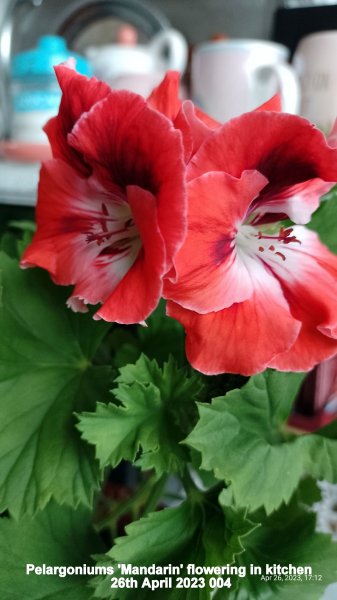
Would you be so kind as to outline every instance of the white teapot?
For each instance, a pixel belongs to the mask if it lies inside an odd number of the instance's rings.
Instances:
[[[167,70],[176,70],[183,73],[186,67],[188,54],[187,43],[181,33],[173,29],[167,29],[155,35],[153,39],[146,45],[138,44],[133,45],[113,44],[87,48],[85,53],[92,66],[95,76],[105,81],[115,89],[128,89],[146,96],[162,79]]]

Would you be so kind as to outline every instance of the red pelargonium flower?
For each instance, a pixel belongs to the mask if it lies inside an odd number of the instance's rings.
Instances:
[[[23,267],[38,266],[49,271],[55,283],[63,285],[76,285],[67,304],[74,310],[85,312],[87,304],[103,304],[94,317],[122,323],[142,322],[155,308],[162,294],[163,277],[174,264],[174,258],[184,239],[186,227],[183,150],[180,132],[175,129],[169,119],[158,111],[150,108],[140,96],[127,91],[114,91],[95,79],[89,80],[65,66],[56,68],[63,94],[59,114],[49,122],[46,128],[55,158],[42,166],[38,194],[37,213],[37,231],[31,244],[25,252],[21,263]]]
[[[168,300],[168,314],[181,322],[187,331],[186,351],[189,360],[196,369],[208,374],[229,372],[251,375],[271,366],[280,370],[300,371],[311,369],[316,363],[337,353],[337,259],[320,242],[317,235],[303,226],[317,207],[320,195],[329,190],[337,178],[337,151],[327,143],[322,133],[302,118],[274,112],[253,112],[234,119],[215,131],[200,147],[188,166],[188,182],[189,218],[187,238],[176,260],[177,282],[167,280],[164,291]],[[297,226],[282,225],[282,220],[290,218]]]
[[[181,100],[179,94],[179,86],[180,74],[170,70],[159,85],[153,91],[148,99],[149,105],[166,115],[173,123],[175,127],[181,131],[183,137],[185,161],[188,163],[208,137],[217,129],[221,126],[221,123],[212,118],[197,107],[189,100]],[[281,96],[277,94],[260,106],[255,109],[255,111],[281,111]]]

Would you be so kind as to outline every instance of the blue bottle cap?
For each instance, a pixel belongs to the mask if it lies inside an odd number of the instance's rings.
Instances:
[[[54,73],[53,67],[67,60],[72,56],[76,61],[76,71],[84,75],[90,76],[92,73],[91,67],[87,60],[78,54],[74,52],[69,51],[65,41],[62,37],[50,35],[39,37],[37,48],[32,49],[18,54],[13,57],[11,68],[11,75],[13,79],[20,79],[28,76],[49,75]]]

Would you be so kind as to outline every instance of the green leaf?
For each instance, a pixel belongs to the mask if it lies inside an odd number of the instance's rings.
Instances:
[[[236,565],[245,566],[248,574],[250,564],[261,568],[263,577],[266,575],[266,565],[299,566],[307,566],[312,568],[313,578],[309,581],[301,574],[301,581],[296,581],[280,576],[282,580],[272,577],[267,581],[261,579],[261,575],[248,576],[244,578],[238,578],[236,582],[238,587],[230,593],[218,594],[217,599],[225,598],[229,600],[271,600],[275,598],[279,600],[287,600],[294,598],[301,600],[318,600],[323,594],[324,589],[328,584],[337,580],[337,544],[331,540],[331,536],[315,533],[316,516],[303,505],[297,504],[295,496],[288,506],[285,506],[266,519],[262,511],[255,517],[263,523],[251,533],[245,540],[245,552],[237,556]]]
[[[105,557],[106,562],[113,563],[117,578],[121,575],[118,564],[131,564],[135,566],[162,565],[180,565],[180,576],[187,575],[186,568],[188,564],[212,567],[229,563],[243,551],[242,540],[256,527],[241,513],[235,513],[226,507],[222,511],[219,505],[209,499],[204,504],[185,501],[179,507],[166,509],[152,514],[126,527],[126,536],[117,539],[114,546]],[[205,588],[197,589],[175,589],[175,577],[172,581],[172,589],[162,589],[152,592],[141,587],[144,576],[138,576],[137,600],[147,600],[151,594],[151,598],[163,600],[195,600],[210,599],[212,590],[208,587],[208,576],[205,575]],[[95,597],[122,600],[130,598],[126,590],[111,590],[108,578],[96,578]]]
[[[137,337],[134,335],[133,328],[129,326],[127,328],[115,326],[108,339],[113,366],[118,369],[126,364],[136,362],[141,353]]]
[[[126,527],[126,535],[115,540],[115,544],[105,557],[105,561],[99,564],[108,563],[114,565],[116,577],[122,576],[117,564],[131,564],[135,566],[147,566],[153,564],[159,565],[178,564],[187,561],[189,549],[194,547],[193,541],[198,529],[200,522],[199,510],[191,506],[188,502],[184,502],[179,507],[166,509],[153,513],[131,524]],[[112,590],[110,578],[100,577],[95,580],[94,598],[126,600],[132,592],[121,589]],[[162,590],[151,593],[147,588],[141,589],[142,582],[144,577],[137,577],[138,587],[135,592],[138,600],[147,600],[151,594],[151,598],[163,600],[177,598],[190,598],[187,590],[179,590],[184,592],[185,596],[174,595],[174,590]],[[201,595],[200,598],[208,598],[208,595]]]
[[[149,357],[157,360],[160,365],[167,361],[170,355],[173,355],[177,363],[182,366],[186,364],[185,351],[185,337],[184,330],[181,324],[176,320],[166,316],[166,302],[162,299],[156,309],[147,320],[147,327],[138,326],[137,330],[141,351]]]
[[[325,245],[327,245],[332,252],[337,253],[337,234],[336,236],[337,228],[337,186],[335,186],[325,197],[318,210],[314,214],[310,222],[307,226],[318,233],[321,240]]]
[[[9,256],[13,258],[18,258],[18,241],[17,237],[13,234],[8,232],[9,231],[6,231],[1,235],[0,240],[0,251],[4,252]]]
[[[26,220],[13,220],[8,223],[9,227],[20,230],[25,232],[29,232],[33,234],[36,232],[37,227],[35,222],[34,221]]]
[[[11,231],[5,230],[0,237],[0,250],[4,252],[9,256],[13,258],[19,258],[31,241],[36,228],[36,223],[29,221],[11,221],[8,225],[11,229]]]
[[[8,599],[13,600],[90,600],[92,593],[87,585],[88,577],[79,575],[73,576],[69,575],[61,577],[57,575],[39,575],[32,572],[26,576],[26,564],[43,567],[41,565],[58,566],[89,566],[93,564],[91,554],[102,550],[101,544],[94,533],[90,525],[90,516],[86,510],[82,509],[74,511],[68,508],[60,507],[53,502],[34,518],[26,517],[17,522],[7,518],[0,519],[0,597],[4,600]]]
[[[81,413],[78,427],[85,440],[96,446],[96,455],[102,467],[108,464],[115,466],[123,459],[134,460],[141,449],[142,453],[138,461],[143,469],[154,468],[159,476],[166,472],[175,472],[182,473],[189,456],[187,449],[180,443],[191,429],[196,419],[196,408],[195,401],[202,389],[197,374],[187,378],[184,370],[177,368],[172,358],[160,369],[156,361],[141,356],[135,365],[129,365],[120,369],[120,374],[117,378],[118,388],[114,390],[114,394],[120,405],[111,403],[107,406],[98,403],[95,413]]]
[[[91,361],[102,338],[107,330],[107,324],[94,322],[89,316],[75,315],[65,305],[66,293],[64,289],[53,285],[46,274],[39,270],[20,270],[16,261],[1,253],[0,262],[3,290],[3,299],[0,315],[0,510],[9,509],[14,516],[26,513],[31,514],[45,506],[51,498],[75,507],[78,503],[91,504],[93,492],[99,484],[99,470],[92,449],[82,442],[75,426],[74,411],[93,408],[97,399],[105,400],[108,395],[110,368],[92,366]]]
[[[235,501],[239,506],[248,507],[252,512],[264,505],[268,514],[278,508],[282,502],[288,502],[297,487],[302,476],[306,474],[333,482],[337,480],[337,426],[311,434],[296,436],[287,431],[285,424],[303,376],[299,374],[281,373],[269,371],[251,378],[247,384],[239,390],[233,390],[222,397],[216,398],[211,405],[199,404],[200,420],[185,442],[202,453],[202,468],[214,471],[215,476],[231,484]]]
[[[222,490],[219,499],[220,507],[222,507],[225,519],[225,545],[221,542],[222,546],[220,552],[222,555],[223,563],[231,564],[237,557],[245,551],[245,538],[250,535],[259,525],[259,524],[251,520],[247,514],[247,510],[234,507],[233,503],[232,490],[229,488]],[[205,535],[209,535],[210,539],[210,546],[214,548],[214,541],[209,531],[205,531]],[[218,528],[218,533],[215,533],[214,538],[219,535],[220,528]],[[213,562],[213,564],[218,564],[218,562]]]
[[[105,344],[105,348],[110,354],[112,363],[114,367],[119,368],[129,363],[136,362],[142,352],[150,358],[155,358],[157,362],[161,365],[168,360],[170,355],[174,356],[177,363],[181,366],[186,366],[186,362],[184,346],[184,330],[178,321],[166,316],[165,311],[165,301],[161,300],[158,306],[146,321],[146,326],[123,326],[115,327],[112,332],[108,337]]]

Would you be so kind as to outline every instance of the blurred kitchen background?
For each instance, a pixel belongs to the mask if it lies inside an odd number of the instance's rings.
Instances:
[[[236,103],[238,113],[250,110],[276,92],[281,92],[283,111],[304,114],[324,129],[330,128],[332,117],[321,123],[312,109],[312,98],[303,107],[304,92],[301,105],[299,85],[308,80],[307,73],[303,73],[303,58],[302,53],[294,66],[296,73],[293,77],[286,65],[301,39],[311,32],[337,28],[337,3],[323,0],[143,0],[35,0],[0,0],[0,157],[9,159],[32,160],[46,157],[42,148],[22,146],[28,143],[35,145],[47,141],[41,130],[44,122],[57,111],[59,97],[52,66],[75,54],[78,70],[87,76],[91,73],[105,80],[114,88],[125,87],[146,95],[159,82],[167,69],[180,70],[183,76],[182,96],[191,98],[205,110],[223,122],[234,115],[232,107]],[[251,61],[257,67],[253,93],[251,81],[234,81],[234,76],[247,69],[252,71]],[[246,47],[231,46],[232,59],[224,56],[229,46],[222,47],[226,41],[245,40]],[[252,40],[280,42],[284,47],[268,45],[253,45]],[[232,96],[232,106],[220,107],[229,89]],[[197,47],[211,41],[213,45],[211,58],[209,44],[199,52]],[[171,39],[160,34],[170,31]],[[246,58],[239,57],[239,52],[246,52]],[[336,101],[337,105],[337,78],[336,74]],[[241,99],[248,95],[247,102]],[[50,37],[57,35],[64,39]]]
[[[201,42],[220,32],[226,32],[229,36],[269,39],[271,32],[273,14],[278,4],[277,0],[147,0],[146,5],[156,11],[160,11],[169,21],[173,27],[180,30],[191,44]],[[45,0],[38,8],[32,9],[31,4],[28,0],[25,2],[20,2],[16,10],[16,22],[13,43],[14,53],[24,48],[28,48],[35,44],[37,37],[51,31],[56,32],[63,26],[65,14],[68,14],[71,3],[69,0]],[[100,26],[96,31],[98,37],[91,39],[93,43],[102,41]],[[101,23],[107,35],[106,41],[112,41],[112,37],[104,23]],[[3,11],[6,2],[1,0],[1,7]]]

